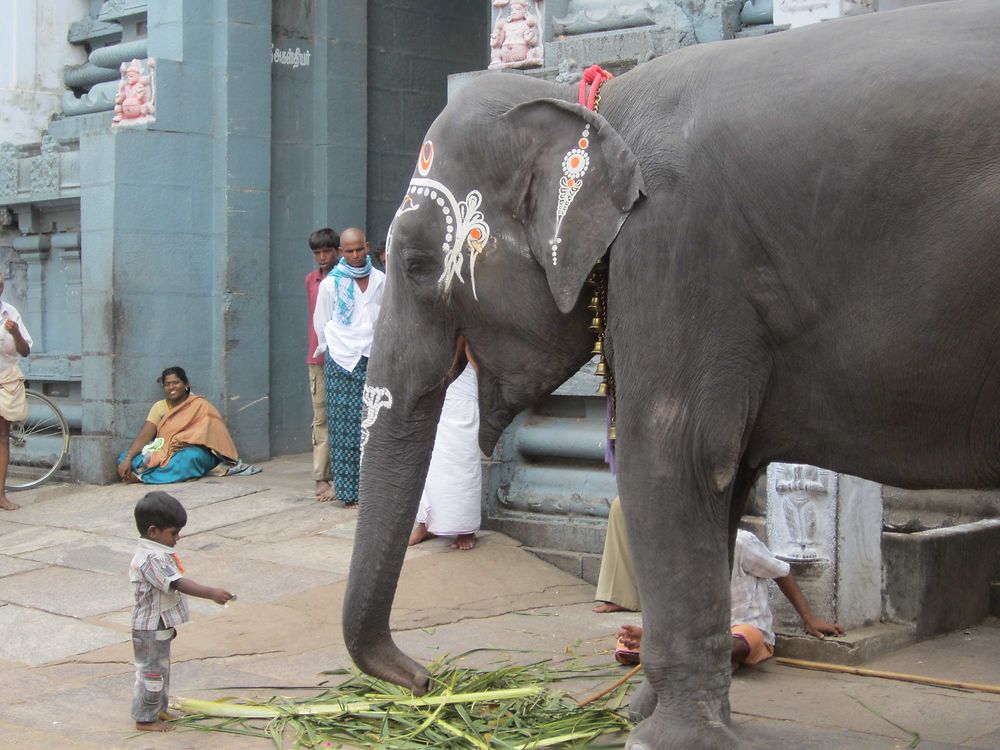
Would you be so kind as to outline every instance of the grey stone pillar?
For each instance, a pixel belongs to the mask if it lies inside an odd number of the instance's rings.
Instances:
[[[881,485],[854,477],[804,465],[774,463],[767,468],[767,542],[772,552],[792,565],[792,571],[816,615],[829,621],[838,622],[847,629],[877,622],[881,614],[881,532],[882,520]],[[801,620],[775,586],[771,598],[776,626],[785,631],[800,629]]]
[[[187,370],[193,390],[215,403],[230,429],[242,457],[250,461],[269,458],[270,237],[271,121],[271,3],[190,3],[166,0],[148,6],[148,53],[157,60],[157,122],[111,131],[109,114],[81,136],[81,197],[83,305],[83,436],[74,444],[73,467],[78,479],[99,482],[114,479],[114,456],[135,437],[152,402],[163,395],[155,380],[165,366],[180,365]]]

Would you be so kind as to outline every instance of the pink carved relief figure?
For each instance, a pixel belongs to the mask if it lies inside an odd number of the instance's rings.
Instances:
[[[155,62],[152,58],[147,61],[148,74],[143,73],[142,61],[134,59],[129,63],[122,63],[120,67],[122,77],[115,99],[114,115],[111,126],[140,124],[155,121],[155,104],[153,74]]]
[[[528,3],[523,0],[496,0],[493,5],[500,10],[490,41],[491,47],[491,58],[490,69],[519,66],[537,65],[542,63],[542,50],[537,18],[529,12]],[[509,4],[509,15],[504,18],[503,9]]]

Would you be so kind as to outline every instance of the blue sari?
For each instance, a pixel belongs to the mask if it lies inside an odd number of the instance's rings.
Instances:
[[[203,477],[219,463],[219,459],[209,450],[201,446],[186,446],[175,451],[166,465],[148,469],[143,463],[143,454],[134,455],[131,464],[131,470],[144,484],[166,484],[186,481]],[[127,451],[123,451],[118,458],[118,463],[124,460]]]

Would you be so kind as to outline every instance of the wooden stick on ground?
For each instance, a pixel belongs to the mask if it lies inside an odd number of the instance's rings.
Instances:
[[[794,667],[832,672],[852,674],[860,676],[883,678],[942,687],[1000,694],[1000,685],[978,684],[909,674],[875,670],[849,666],[795,659],[783,657],[777,657],[775,662]]]
[[[601,698],[610,693],[625,683],[640,671],[642,665],[638,664],[621,678],[607,687],[581,700],[577,703],[577,707],[583,707]]]

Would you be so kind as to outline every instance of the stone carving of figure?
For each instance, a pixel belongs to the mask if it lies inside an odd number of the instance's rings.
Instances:
[[[120,67],[122,76],[115,99],[114,115],[111,126],[142,124],[155,121],[155,102],[153,72],[156,63],[152,58],[147,61],[148,74],[143,72],[142,62],[136,58],[129,63],[122,63]]]
[[[528,67],[542,64],[542,55],[541,36],[537,17],[529,12],[528,2],[524,0],[494,0],[493,5],[499,10],[490,40],[491,48],[491,60],[489,68],[494,69],[505,67]],[[505,18],[504,9],[509,5],[508,14]]]
[[[775,488],[783,500],[785,522],[789,541],[793,549],[785,552],[787,557],[801,560],[817,558],[819,542],[817,538],[818,514],[819,504],[826,499],[830,489],[824,481],[824,474],[828,473],[811,466],[779,464],[778,470],[783,472],[784,476],[776,481]],[[789,468],[792,475],[788,476]]]

